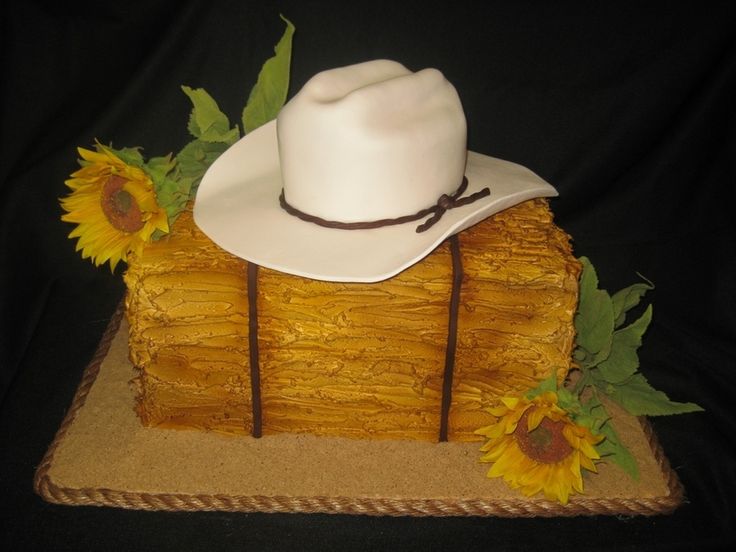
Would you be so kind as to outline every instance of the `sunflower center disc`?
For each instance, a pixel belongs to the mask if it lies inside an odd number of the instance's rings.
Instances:
[[[101,196],[101,206],[104,214],[113,227],[123,232],[130,233],[136,232],[143,228],[144,224],[139,206],[131,194],[123,189],[126,179],[116,175],[111,175],[104,184]]]
[[[527,421],[531,408],[526,410],[520,419],[514,432],[514,436],[522,452],[527,456],[537,462],[551,464],[561,461],[571,454],[573,450],[562,433],[564,422],[551,420],[545,416],[535,429],[528,431]]]

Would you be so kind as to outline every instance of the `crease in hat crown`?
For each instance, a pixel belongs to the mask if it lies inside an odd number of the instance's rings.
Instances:
[[[284,196],[291,206],[309,215],[340,222],[364,222],[410,215],[435,204],[440,196],[454,192],[461,183],[466,163],[466,145],[467,127],[461,102],[455,89],[437,69],[425,69],[414,73],[399,63],[387,60],[376,60],[325,71],[314,76],[284,107],[277,118],[278,140]]]

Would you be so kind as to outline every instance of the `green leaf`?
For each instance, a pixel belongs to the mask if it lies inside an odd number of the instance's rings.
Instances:
[[[600,428],[609,420],[609,416],[596,394],[592,394],[585,403],[578,399],[578,406],[577,411],[573,413],[573,419],[576,423],[589,429],[595,434],[601,434]]]
[[[691,412],[702,411],[701,407],[693,403],[681,403],[670,400],[666,394],[653,388],[642,374],[637,373],[621,384],[608,386],[607,394],[631,414],[637,416],[645,415],[649,416],[678,414]]]
[[[638,350],[642,342],[642,337],[651,321],[652,315],[652,307],[650,304],[644,313],[637,321],[626,327],[614,332],[608,357],[597,365],[597,370],[604,380],[609,383],[621,383],[636,373],[639,367]]]
[[[628,326],[622,328],[628,311],[637,306],[646,292],[655,287],[649,282],[635,284],[618,292],[612,298],[603,290],[598,290],[598,277],[590,261],[582,256],[583,271],[580,280],[580,297],[575,323],[577,333],[574,357],[580,366],[581,376],[571,395],[579,397],[588,389],[592,392],[590,398],[576,409],[572,400],[567,400],[566,410],[571,413],[576,422],[605,438],[595,447],[603,458],[617,464],[633,478],[638,479],[639,473],[636,460],[621,442],[603,405],[598,398],[598,390],[606,394],[632,415],[659,415],[676,414],[703,410],[695,403],[679,403],[672,401],[663,393],[651,387],[639,370],[638,349],[652,317],[652,306],[648,306],[640,318]]]
[[[177,165],[176,160],[170,155],[150,159],[144,168],[151,178],[156,196],[157,203],[166,211],[168,222],[170,227],[176,219],[181,211],[185,208],[188,200],[187,188],[182,189],[182,183],[177,180],[173,173]],[[156,240],[165,235],[163,232],[157,231],[153,234],[152,239]]]
[[[154,181],[163,178],[176,168],[176,160],[170,155],[152,158],[146,163],[146,169],[148,173]]]
[[[239,139],[239,132],[237,128],[231,128],[227,116],[221,111],[213,98],[203,89],[193,89],[187,86],[181,86],[183,90],[191,100],[193,106],[188,125],[188,130],[194,137],[206,142],[224,143],[231,145]]]
[[[186,189],[187,199],[193,197],[201,179],[206,171],[213,162],[228,148],[228,144],[221,142],[207,142],[200,140],[194,140],[185,146],[176,156],[177,164],[177,178],[181,180],[180,184],[182,192]]]
[[[568,412],[577,412],[580,410],[580,406],[579,399],[578,395],[572,392],[568,389],[564,387],[558,389],[557,393],[558,399],[558,406],[564,410]]]
[[[615,325],[616,328],[620,327],[625,321],[626,313],[638,304],[647,291],[654,289],[653,283],[648,282],[634,284],[615,293],[612,297],[614,311]]]
[[[200,178],[213,162],[227,149],[227,145],[223,143],[212,143],[199,140],[194,140],[185,146],[177,155],[177,160],[179,169],[182,175],[186,177]]]
[[[594,393],[586,402],[581,404],[582,413],[574,417],[574,421],[580,425],[589,428],[595,435],[601,435],[605,438],[599,443],[595,447],[603,459],[617,464],[634,479],[638,479],[639,474],[637,462],[631,453],[622,444],[612,424],[610,416],[603,405]]]
[[[558,406],[564,410],[570,412],[579,412],[581,408],[579,401],[579,397],[577,393],[571,391],[565,387],[559,387],[557,381],[557,370],[552,370],[551,374],[545,379],[540,381],[537,386],[526,393],[525,397],[530,400],[546,392],[551,392],[557,394]]]
[[[172,178],[165,176],[154,181],[156,191],[157,201],[166,211],[169,224],[170,227],[179,215],[186,207],[189,198],[190,184],[183,179]]]
[[[275,47],[275,55],[265,62],[260,72],[256,83],[252,89],[242,115],[243,129],[247,133],[275,118],[286,100],[288,91],[292,44],[292,38],[295,28],[289,20],[281,16],[282,20],[286,23],[286,30]]]
[[[578,346],[583,348],[588,354],[589,364],[596,364],[607,357],[610,349],[614,324],[613,310],[610,297],[605,290],[594,290],[583,301],[582,299],[574,321],[577,333],[576,342]]]
[[[99,145],[98,148],[106,149],[112,152],[122,161],[128,165],[139,167],[141,167],[145,164],[144,158],[141,152],[141,148],[137,147],[132,148],[128,147],[120,149],[116,149],[111,147]]]
[[[598,289],[598,278],[596,270],[588,258],[584,256],[578,258],[582,265],[582,272],[581,272],[579,285],[580,291],[579,291],[581,300],[582,300],[594,291]]]
[[[537,386],[527,392],[525,396],[527,399],[531,399],[542,394],[546,392],[557,392],[557,377],[556,370],[553,370],[551,374],[545,379],[540,381]]]
[[[576,344],[587,352],[586,358],[583,362],[587,365],[592,365],[607,357],[611,342],[614,325],[613,307],[609,294],[604,290],[598,290],[598,278],[594,268],[587,258],[582,257],[583,270],[581,275],[579,289],[579,303],[574,322],[577,334],[576,339]]]
[[[599,433],[604,435],[605,439],[596,445],[596,449],[603,459],[610,461],[618,465],[631,477],[637,481],[639,478],[639,471],[637,462],[635,458],[631,453],[621,442],[610,420],[608,423],[604,424]]]

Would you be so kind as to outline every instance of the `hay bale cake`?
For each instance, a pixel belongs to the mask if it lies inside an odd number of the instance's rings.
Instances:
[[[421,261],[390,279],[375,283],[337,283],[303,278],[260,267],[257,276],[257,344],[259,359],[259,433],[299,432],[366,439],[404,439],[437,441],[441,418],[453,265],[447,241]],[[130,357],[136,368],[137,411],[144,425],[214,431],[245,436],[255,432],[249,332],[248,263],[222,250],[197,228],[190,212],[183,213],[168,236],[147,246],[142,255],[131,259],[126,275],[126,314],[130,329]],[[577,306],[579,263],[572,255],[569,236],[555,225],[546,199],[531,199],[503,211],[458,234],[462,265],[454,365],[446,433],[449,440],[479,440],[473,432],[493,419],[485,409],[496,404],[500,397],[528,389],[554,371],[562,379],[568,372],[574,337],[573,317]]]

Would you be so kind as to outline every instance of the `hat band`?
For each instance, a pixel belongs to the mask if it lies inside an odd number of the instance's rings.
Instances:
[[[432,216],[416,228],[417,234],[426,231],[439,221],[446,211],[455,208],[470,204],[490,194],[490,189],[487,187],[466,197],[461,197],[468,185],[468,178],[464,176],[460,185],[451,195],[442,194],[435,204],[416,213],[395,218],[390,218],[364,222],[345,222],[328,220],[303,212],[289,204],[286,200],[283,188],[279,197],[280,206],[288,213],[304,221],[316,224],[328,228],[348,230],[367,229],[373,229],[386,226],[402,224],[418,220],[430,214]]]

